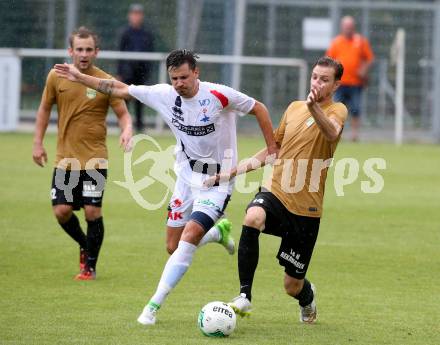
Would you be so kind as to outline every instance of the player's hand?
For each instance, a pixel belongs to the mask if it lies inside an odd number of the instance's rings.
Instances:
[[[317,104],[319,97],[320,99],[320,89],[319,89],[312,87],[309,94],[308,95],[306,101],[307,106],[313,106],[316,102]]]
[[[208,188],[212,187],[219,182],[220,178],[220,174],[216,174],[214,175],[209,177],[203,182],[203,186]]]
[[[43,146],[41,145],[35,144],[33,148],[33,159],[36,164],[42,167],[46,164],[47,160],[47,154]]]
[[[132,147],[132,128],[131,126],[127,126],[121,133],[119,140],[120,147],[122,147],[123,148],[125,152],[127,152],[131,151]]]
[[[209,188],[219,184],[219,183],[223,183],[228,181],[233,177],[232,172],[227,172],[229,173],[224,173],[216,174],[207,178],[203,183],[203,186]]]
[[[275,142],[274,144],[267,147],[267,152],[266,163],[271,164],[273,163],[278,156],[279,152],[279,148],[277,144]]]
[[[79,76],[80,78],[81,73],[73,64],[69,64],[65,63],[63,64],[55,64],[54,68],[58,76],[75,82],[79,81]]]

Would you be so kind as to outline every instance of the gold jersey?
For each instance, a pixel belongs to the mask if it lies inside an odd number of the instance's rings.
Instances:
[[[101,164],[106,164],[108,157],[106,143],[106,118],[109,106],[114,106],[123,101],[122,99],[109,96],[87,87],[79,83],[73,82],[57,76],[53,69],[48,75],[42,98],[42,102],[48,107],[57,104],[58,116],[57,123],[58,127],[57,150],[55,162],[55,166],[59,168],[77,170],[86,168],[86,163],[92,159],[98,159]],[[111,79],[112,77],[95,66],[91,66],[85,73],[99,78],[107,79]],[[80,168],[74,165],[67,165],[62,160],[66,158],[72,158],[77,159],[80,163]],[[93,164],[91,168],[97,167],[97,164]]]
[[[274,166],[270,180],[265,183],[264,187],[272,192],[290,212],[298,215],[312,217],[321,217],[325,183],[328,168],[324,166],[333,156],[341,134],[335,142],[329,142],[319,129],[304,100],[290,103],[282,118],[279,127],[275,131],[275,140],[280,146],[278,161]],[[334,117],[342,127],[347,117],[347,108],[341,103],[330,102],[320,107],[327,117]]]

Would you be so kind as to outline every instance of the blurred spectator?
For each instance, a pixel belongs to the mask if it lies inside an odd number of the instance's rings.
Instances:
[[[128,26],[123,29],[120,39],[119,48],[120,51],[135,52],[149,52],[153,51],[153,34],[144,24],[144,7],[140,4],[131,4],[129,8],[128,17]],[[117,71],[118,79],[129,85],[133,84],[138,85],[142,85],[146,84],[150,76],[152,66],[151,62],[146,61],[120,60],[118,64],[118,69]],[[144,129],[143,114],[143,108],[142,103],[137,100],[133,100],[129,102],[134,104],[135,121],[134,122],[136,130],[140,132]]]
[[[361,101],[362,91],[368,82],[368,75],[369,69],[374,59],[374,55],[367,39],[360,34],[356,32],[356,24],[354,18],[350,16],[345,16],[341,19],[340,30],[340,34],[332,41],[326,54],[331,57],[340,61],[345,69],[341,81],[341,85],[336,91],[334,100],[344,103],[347,107],[351,116],[352,141],[357,141],[359,136]]]

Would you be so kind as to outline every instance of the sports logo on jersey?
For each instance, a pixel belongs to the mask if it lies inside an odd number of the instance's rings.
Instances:
[[[306,126],[309,127],[313,124],[315,123],[315,119],[313,117],[309,117],[306,121]]]
[[[206,115],[205,113],[204,116],[202,119],[199,120],[203,122],[207,122],[211,119],[207,116]]]
[[[210,100],[208,99],[204,99],[202,100],[198,100],[198,102],[201,107],[205,107],[209,105],[210,104]]]
[[[172,106],[172,113],[174,118],[181,121],[184,121],[183,113],[181,109],[174,106],[173,108]]]
[[[181,97],[179,96],[177,96],[175,102],[175,106],[177,107],[181,107],[182,103]]]
[[[94,99],[96,97],[97,93],[97,91],[93,89],[89,88],[86,88],[86,96],[90,99]]]
[[[203,108],[201,112],[200,114],[199,112],[199,117],[202,116],[203,116],[200,120],[201,122],[205,122],[205,123],[209,121],[210,119],[211,118],[206,115],[206,114],[208,110],[207,108]]]
[[[205,126],[187,126],[181,123],[177,120],[176,119],[172,119],[172,123],[178,130],[186,133],[187,135],[192,136],[204,136],[215,131],[215,127],[213,123]]]
[[[173,117],[181,121],[184,121],[183,114],[183,112],[181,108],[182,102],[180,96],[177,96],[175,101],[175,105],[170,109],[172,109]]]
[[[172,109],[174,113],[178,115],[182,115],[183,113],[183,112],[179,107],[173,106]]]

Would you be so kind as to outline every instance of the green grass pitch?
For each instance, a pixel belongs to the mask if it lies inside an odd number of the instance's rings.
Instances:
[[[136,318],[154,291],[168,256],[164,244],[166,207],[153,211],[147,211],[138,206],[127,191],[112,181],[124,181],[122,152],[117,146],[117,137],[109,136],[110,172],[104,201],[105,239],[98,267],[98,279],[93,282],[78,282],[71,279],[78,270],[78,248],[58,226],[52,214],[49,195],[52,164],[43,169],[33,164],[31,154],[32,136],[28,134],[1,134],[0,190],[0,344],[130,344],[305,344],[310,345],[369,344],[440,344],[440,146],[407,145],[399,148],[389,145],[340,143],[335,159],[354,157],[362,164],[369,157],[383,157],[387,163],[387,170],[380,171],[386,184],[380,194],[365,194],[361,192],[361,180],[368,180],[362,172],[356,182],[345,188],[345,197],[337,197],[333,186],[332,167],[327,183],[323,217],[320,232],[308,276],[317,286],[318,323],[314,325],[299,324],[297,303],[283,292],[283,272],[275,258],[280,239],[267,236],[260,237],[260,260],[254,285],[254,312],[250,319],[238,319],[236,331],[227,339],[212,339],[204,337],[197,328],[197,315],[203,305],[214,300],[227,301],[238,293],[237,258],[228,256],[220,245],[211,244],[199,250],[187,274],[159,311],[157,325],[147,329],[136,323]],[[226,213],[234,225],[233,232],[238,242],[244,209],[254,194],[235,193]],[[240,156],[244,158],[263,145],[260,139],[240,137],[239,146]],[[164,187],[157,182],[142,193],[151,200],[159,200],[165,193]],[[46,141],[50,162],[54,159],[55,135],[48,135]],[[159,141],[163,148],[175,142],[170,137],[159,137]],[[137,166],[136,178],[147,172],[147,167]],[[251,173],[247,180],[258,180],[260,173]]]

